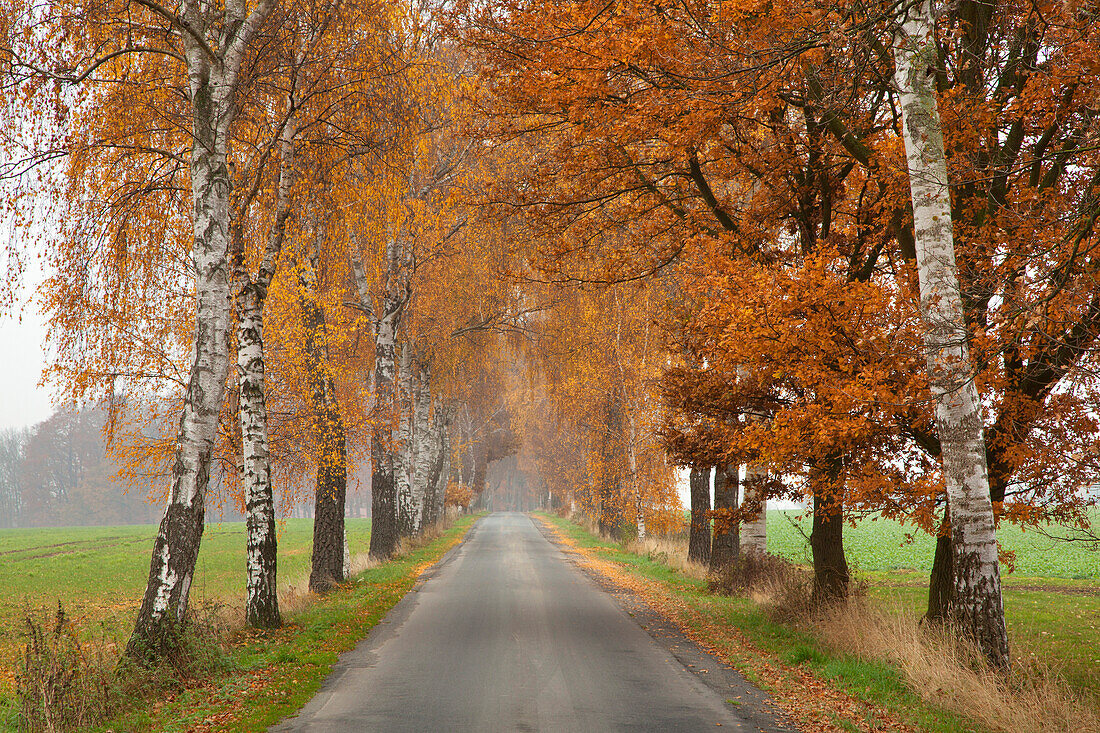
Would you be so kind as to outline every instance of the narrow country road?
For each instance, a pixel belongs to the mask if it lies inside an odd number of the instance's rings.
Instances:
[[[356,649],[343,656],[320,692],[298,715],[275,726],[271,731],[420,731],[668,731],[761,730],[740,721],[738,709],[690,672],[542,535],[528,516],[515,513],[497,513],[482,519],[428,580],[402,600]]]

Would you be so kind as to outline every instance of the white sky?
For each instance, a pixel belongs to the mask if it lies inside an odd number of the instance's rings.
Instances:
[[[46,327],[43,319],[35,306],[26,302],[33,287],[41,277],[29,272],[24,280],[23,301],[15,314],[0,315],[0,344],[3,352],[0,356],[0,422],[0,428],[15,428],[33,425],[46,419],[53,412],[49,392],[38,384],[45,361],[45,347]]]

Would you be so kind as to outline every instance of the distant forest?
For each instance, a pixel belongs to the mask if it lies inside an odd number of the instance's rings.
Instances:
[[[159,521],[163,508],[158,500],[155,505],[148,502],[149,485],[130,487],[116,477],[117,465],[107,453],[103,429],[107,414],[101,409],[70,410],[66,409],[54,413],[50,418],[30,428],[0,430],[0,528],[149,523]]]
[[[0,529],[24,527],[90,526],[155,523],[160,521],[164,509],[159,477],[153,476],[143,483],[132,486],[117,475],[119,467],[107,449],[104,430],[107,414],[100,407],[80,410],[62,409],[35,426],[21,429],[0,429]],[[236,501],[223,493],[225,474],[222,466],[214,464],[210,482],[206,521],[244,521]],[[368,473],[361,484],[356,474],[350,483],[345,514],[351,516],[368,516],[370,503]],[[312,496],[298,494],[290,505],[279,490],[278,516],[312,517]]]

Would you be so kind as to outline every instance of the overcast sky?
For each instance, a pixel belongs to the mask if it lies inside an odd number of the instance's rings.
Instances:
[[[52,411],[48,389],[37,387],[45,361],[45,346],[46,326],[36,307],[27,303],[33,289],[43,278],[31,257],[23,279],[23,301],[15,314],[0,314],[0,341],[4,352],[0,357],[0,382],[3,391],[0,400],[0,428],[15,428],[33,425],[49,417]]]
[[[44,363],[43,343],[45,335],[45,328],[37,314],[28,311],[24,313],[21,324],[18,319],[7,316],[0,318],[0,344],[3,344],[6,355],[0,358],[0,382],[3,386],[4,394],[0,404],[0,427],[5,428],[29,426],[46,419],[52,412],[48,391],[37,386]]]

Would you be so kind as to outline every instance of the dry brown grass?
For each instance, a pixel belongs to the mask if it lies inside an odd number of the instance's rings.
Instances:
[[[922,626],[914,615],[895,609],[888,610],[871,608],[864,599],[853,599],[845,605],[818,612],[810,622],[825,643],[835,650],[868,659],[888,661],[900,669],[911,688],[925,700],[973,719],[993,730],[1014,733],[1066,731],[1100,733],[1100,713],[1076,694],[1049,669],[1038,666],[1014,668],[1008,677],[999,676],[985,668],[976,649],[948,629]]]
[[[669,566],[686,576],[702,580],[706,580],[708,576],[708,570],[707,566],[687,560],[687,541],[675,538],[648,537],[640,540],[636,539],[627,542],[625,548],[627,552],[645,556]]]

